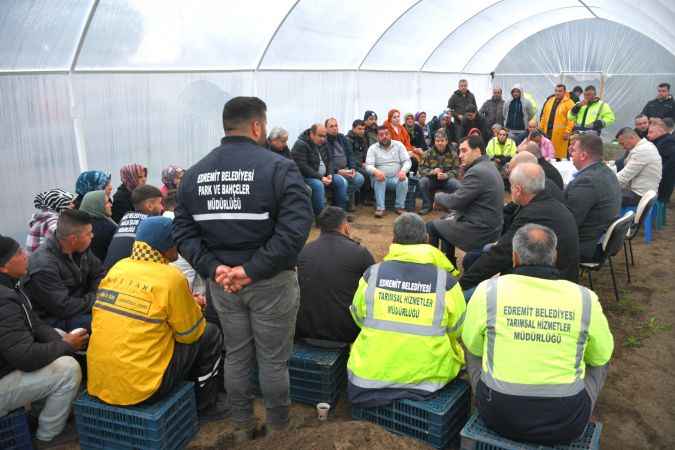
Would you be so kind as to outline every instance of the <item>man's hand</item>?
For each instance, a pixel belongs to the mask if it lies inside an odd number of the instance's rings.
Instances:
[[[73,332],[65,334],[62,338],[62,340],[69,344],[75,351],[79,351],[85,348],[88,342],[89,338],[89,334],[85,331],[77,334],[73,333]]]
[[[355,175],[355,170],[353,169],[342,169],[338,171],[338,174],[344,177],[351,178]]]
[[[405,181],[407,177],[407,175],[405,171],[401,170],[398,174],[398,179],[401,181]]]
[[[440,172],[437,175],[437,179],[441,181],[447,180],[449,177],[450,176],[446,173]]]
[[[251,278],[247,275],[243,267],[244,266],[238,266],[231,269],[225,281],[224,287],[225,291],[231,293],[235,293],[239,291],[246,286],[252,282]]]
[[[433,168],[432,174],[436,176],[438,176],[441,172],[442,174],[442,169],[440,168],[435,168],[434,170]]]
[[[219,265],[216,269],[214,277],[215,282],[224,286],[224,281],[226,277],[229,273],[231,269],[230,267],[223,265]]]
[[[378,181],[384,181],[386,177],[385,176],[384,172],[376,169],[373,173],[373,175],[376,179]]]
[[[194,299],[197,304],[201,309],[205,308],[207,303],[206,299],[202,294],[198,293],[194,293],[193,296]]]
[[[322,183],[326,186],[329,186],[332,182],[332,175],[327,175],[329,176],[325,176],[321,178]]]

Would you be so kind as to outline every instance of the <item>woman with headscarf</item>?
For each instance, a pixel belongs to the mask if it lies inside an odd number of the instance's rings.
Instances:
[[[76,192],[77,196],[75,200],[74,207],[78,210],[84,196],[89,192],[99,190],[105,190],[109,197],[112,192],[111,174],[96,170],[82,172],[78,177],[76,183]]]
[[[26,250],[29,255],[38,249],[43,242],[53,235],[56,229],[59,214],[62,210],[72,208],[75,198],[75,194],[58,189],[54,189],[37,194],[34,199],[34,207],[40,211],[34,213],[29,223],[29,230],[26,241]]]
[[[139,164],[130,164],[123,166],[120,170],[120,175],[122,182],[113,197],[112,216],[113,221],[119,223],[120,220],[127,212],[135,210],[131,198],[131,193],[138,187],[146,184],[147,176],[147,168]]]
[[[160,190],[162,193],[164,199],[169,191],[177,189],[184,174],[184,169],[178,166],[170,165],[162,171],[161,177],[163,185],[161,186]]]
[[[89,214],[92,219],[92,229],[94,236],[91,242],[90,247],[92,253],[102,261],[104,261],[108,248],[113,237],[118,228],[116,223],[111,219],[112,211],[112,203],[108,195],[102,190],[88,192],[84,197],[79,209]]]
[[[401,142],[407,150],[411,158],[412,166],[410,170],[412,172],[416,172],[419,161],[423,152],[422,150],[413,146],[408,133],[404,126],[400,122],[400,111],[396,109],[391,109],[388,114],[388,118],[383,125],[389,130],[391,139]]]
[[[419,149],[425,151],[428,147],[424,138],[424,133],[421,126],[416,123],[414,115],[411,113],[406,113],[404,121],[404,126],[409,135],[411,142],[412,146]]]

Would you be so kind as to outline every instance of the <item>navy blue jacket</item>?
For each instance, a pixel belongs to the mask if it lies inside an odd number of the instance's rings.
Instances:
[[[242,264],[247,275],[254,281],[272,277],[281,271],[295,268],[298,253],[307,239],[313,218],[308,191],[295,163],[258,145],[248,137],[232,136],[223,138],[220,145],[186,171],[178,191],[173,233],[180,253],[204,278],[213,278],[217,265],[237,266]]]

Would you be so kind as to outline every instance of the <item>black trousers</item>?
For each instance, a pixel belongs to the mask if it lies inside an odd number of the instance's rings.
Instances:
[[[196,385],[197,403],[198,412],[207,408],[216,401],[218,388],[216,378],[221,366],[221,356],[223,345],[222,335],[219,328],[207,321],[204,333],[199,340],[191,344],[176,343],[172,358],[165,372],[159,388],[145,403],[153,403],[159,401],[172,391],[178,383],[184,380],[194,381]]]
[[[427,232],[429,239],[429,244],[434,247],[439,248],[440,243],[440,249],[447,257],[452,263],[456,268],[457,261],[455,255],[455,247],[448,241],[447,241],[437,229],[434,224],[434,221],[431,221],[426,224]]]
[[[622,201],[621,206],[624,207],[637,206],[641,199],[641,197],[635,193],[629,190],[622,190]]]

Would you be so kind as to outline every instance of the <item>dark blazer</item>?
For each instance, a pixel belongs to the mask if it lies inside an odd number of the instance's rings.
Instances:
[[[518,209],[513,218],[511,225],[490,250],[483,254],[479,258],[460,279],[460,283],[465,290],[474,286],[498,273],[504,274],[512,272],[512,239],[518,229],[529,223],[533,223],[549,227],[555,232],[558,238],[558,255],[557,266],[562,278],[575,282],[578,281],[579,247],[577,228],[574,218],[568,209],[562,203],[543,191],[535,196],[529,204]]]
[[[554,182],[560,190],[560,191],[564,190],[564,184],[562,176],[558,170],[548,161],[542,157],[538,159],[539,166],[540,165],[544,172],[546,177]]]
[[[574,216],[578,229],[580,245],[580,255],[582,261],[587,261],[593,258],[598,241],[610,225],[619,215],[621,203],[621,190],[616,175],[602,162],[597,162],[578,172],[573,180],[569,183],[564,192],[565,198],[565,203]]]
[[[71,354],[74,349],[62,339],[54,329],[41,321],[33,311],[32,305],[16,281],[5,274],[0,274],[0,379],[14,370],[29,372],[41,369],[60,357]]]
[[[360,279],[367,268],[376,263],[367,248],[339,233],[321,233],[319,238],[307,244],[300,253],[298,261],[298,277],[300,288],[300,307],[296,324],[296,336],[301,337],[323,339],[342,342],[353,342],[360,331],[351,317],[349,310]]]

